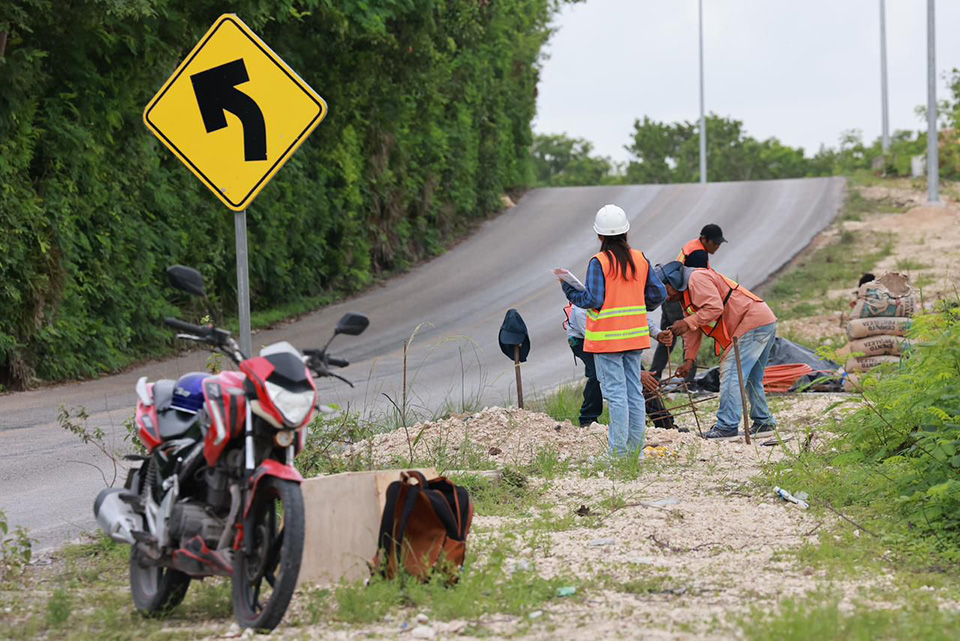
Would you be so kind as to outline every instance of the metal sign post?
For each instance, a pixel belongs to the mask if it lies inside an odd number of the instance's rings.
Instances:
[[[246,222],[246,210],[235,212],[236,259],[237,267],[237,291],[239,314],[239,326],[240,330],[239,341],[242,352],[247,356],[252,356],[252,338],[249,281],[248,248]]]

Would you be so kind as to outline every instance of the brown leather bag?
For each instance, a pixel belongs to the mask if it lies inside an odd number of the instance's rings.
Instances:
[[[426,582],[435,568],[446,573],[450,582],[456,581],[465,559],[467,537],[472,521],[473,507],[467,492],[443,477],[427,480],[422,473],[416,471],[402,472],[401,479],[388,487],[378,540],[378,552],[373,562],[373,570],[393,579],[401,566],[411,575]]]

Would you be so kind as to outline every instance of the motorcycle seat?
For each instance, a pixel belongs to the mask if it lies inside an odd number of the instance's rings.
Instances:
[[[199,419],[199,414],[192,414],[169,407],[169,408],[158,411],[159,435],[164,442],[184,435]]]

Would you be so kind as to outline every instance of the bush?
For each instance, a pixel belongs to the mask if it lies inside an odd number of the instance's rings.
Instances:
[[[0,311],[0,385],[23,387],[34,374],[48,380],[90,376],[116,369],[139,357],[169,350],[173,337],[158,321],[174,310],[162,270],[171,263],[195,264],[207,278],[218,307],[235,310],[233,217],[145,128],[140,117],[145,104],[224,8],[209,0],[80,0],[63,4],[45,0],[15,0],[0,19],[0,31],[10,37],[0,60]],[[450,0],[376,0],[333,4],[325,0],[239,0],[229,5],[330,103],[330,115],[258,199],[249,214],[251,298],[256,312],[329,293],[362,289],[378,275],[405,268],[437,252],[472,221],[498,209],[502,191],[528,184],[539,53],[549,34],[548,21],[561,0],[500,0],[491,3]],[[180,298],[183,316],[196,318],[196,311]]]
[[[807,453],[779,465],[775,473],[781,486],[809,491],[812,503],[824,500],[837,506],[854,506],[883,523],[876,530],[917,550],[937,548],[937,553],[954,562],[960,560],[960,376],[960,308],[944,305],[939,313],[916,318],[912,334],[913,347],[899,369],[890,368],[867,377],[857,409],[844,417],[837,427],[838,435],[828,451]],[[915,545],[925,538],[936,545]]]
[[[0,509],[0,583],[11,577],[19,574],[32,557],[32,541],[24,527],[17,527],[11,531],[7,518],[4,512]]]

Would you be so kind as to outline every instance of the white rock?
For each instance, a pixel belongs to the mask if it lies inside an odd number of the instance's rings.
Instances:
[[[431,639],[435,638],[436,634],[432,627],[421,625],[415,628],[411,633],[411,638],[422,639]]]
[[[537,619],[543,616],[543,612],[539,610],[530,613],[529,616],[530,619]]]
[[[240,637],[243,631],[238,624],[235,622],[230,625],[228,630],[225,635],[228,638],[233,638]]]
[[[675,498],[665,498],[654,501],[652,501],[648,504],[654,506],[662,507],[679,504],[679,499]]]
[[[416,619],[417,623],[422,624],[426,624],[429,622],[429,618],[427,614],[421,612],[417,615]]]
[[[655,560],[653,557],[639,556],[628,558],[628,563],[647,565],[651,565],[655,564]]]
[[[590,547],[603,547],[616,545],[616,539],[610,538],[604,538],[600,539],[591,540],[587,545]]]

